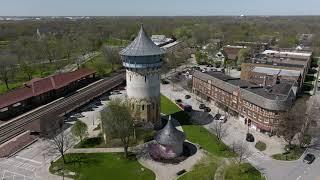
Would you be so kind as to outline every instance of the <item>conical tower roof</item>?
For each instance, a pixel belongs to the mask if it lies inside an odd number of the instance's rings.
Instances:
[[[125,56],[147,56],[160,55],[164,54],[164,51],[160,50],[162,49],[156,45],[149,37],[146,33],[143,27],[143,25],[141,25],[141,27],[137,37],[135,39],[131,44],[121,51],[120,50],[120,55]]]
[[[158,132],[155,138],[155,139],[159,144],[166,145],[171,145],[179,143],[182,143],[185,139],[186,138],[184,133],[181,131],[177,130],[175,126],[173,124],[170,116],[168,121],[166,125],[163,129]]]

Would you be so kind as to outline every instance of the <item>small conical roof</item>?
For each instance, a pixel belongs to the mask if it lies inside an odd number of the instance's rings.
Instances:
[[[175,126],[173,124],[170,116],[168,121],[166,125],[163,129],[158,132],[155,138],[155,139],[159,144],[166,145],[171,145],[179,143],[182,143],[185,139],[186,138],[184,133],[181,131],[177,130]]]
[[[153,42],[146,33],[143,27],[143,25],[142,24],[139,32],[138,35],[133,42],[120,52],[120,55],[125,56],[147,56],[160,55],[164,54],[164,51]]]

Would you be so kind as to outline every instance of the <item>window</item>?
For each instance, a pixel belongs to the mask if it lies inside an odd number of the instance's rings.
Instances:
[[[144,105],[142,105],[142,110],[144,110]]]
[[[147,79],[147,78],[145,75],[145,83]]]
[[[131,75],[129,77],[131,82]]]
[[[152,108],[155,109],[155,103],[152,103]]]

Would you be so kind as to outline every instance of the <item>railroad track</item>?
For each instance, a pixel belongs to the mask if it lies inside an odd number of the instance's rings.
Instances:
[[[67,97],[57,101],[47,106],[42,107],[35,111],[31,113],[16,119],[10,121],[0,126],[0,145],[7,141],[13,138],[26,131],[27,131],[26,126],[34,121],[42,118],[49,114],[60,115],[70,111],[86,103],[96,97],[112,89],[121,84],[125,77],[123,73],[111,77],[113,78],[104,79],[100,81],[94,85],[90,85],[71,95]]]

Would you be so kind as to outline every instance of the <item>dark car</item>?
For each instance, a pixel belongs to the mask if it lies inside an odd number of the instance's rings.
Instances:
[[[180,99],[176,99],[175,101],[177,104],[182,102],[182,100]]]
[[[207,107],[206,106],[205,104],[200,104],[199,107],[199,109],[203,109]]]
[[[189,95],[185,95],[185,99],[190,99],[192,97]]]
[[[246,137],[246,141],[250,142],[254,142],[254,137],[251,133],[247,133]]]
[[[191,105],[185,105],[183,109],[185,110],[183,111],[190,112],[193,110]]]
[[[211,108],[209,107],[205,107],[204,110],[204,112],[211,112]]]
[[[162,79],[161,82],[163,84],[169,84],[169,81]]]
[[[310,164],[315,160],[315,156],[312,154],[308,153],[308,155],[307,153],[303,160],[304,163]]]

